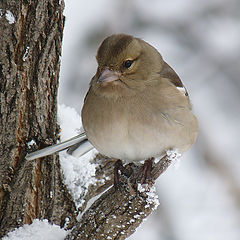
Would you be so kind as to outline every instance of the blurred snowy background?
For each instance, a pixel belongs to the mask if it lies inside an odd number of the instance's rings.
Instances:
[[[177,72],[187,88],[190,95],[195,113],[199,119],[200,129],[198,140],[194,147],[182,157],[178,168],[171,167],[167,172],[158,179],[157,188],[160,202],[160,206],[141,226],[129,239],[134,240],[148,239],[153,240],[240,240],[240,162],[239,158],[240,132],[240,0],[174,0],[170,1],[144,0],[125,1],[121,0],[104,0],[92,1],[66,0],[65,14],[66,22],[64,36],[59,95],[59,102],[75,108],[80,113],[84,96],[87,91],[89,82],[96,70],[96,63],[95,56],[98,46],[103,39],[110,34],[124,32],[142,38],[157,48],[164,58]]]

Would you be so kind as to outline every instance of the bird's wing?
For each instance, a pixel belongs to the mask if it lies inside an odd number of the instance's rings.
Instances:
[[[169,81],[175,85],[176,87],[183,95],[188,96],[188,93],[181,80],[175,71],[174,71],[165,61],[162,69],[160,73],[159,71],[159,73],[162,78],[166,78],[170,80]]]

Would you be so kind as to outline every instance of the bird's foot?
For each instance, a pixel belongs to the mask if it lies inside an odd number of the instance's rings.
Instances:
[[[127,183],[132,196],[136,195],[137,191],[137,184],[140,183],[141,185],[146,184],[150,187],[153,185],[152,173],[154,157],[149,159],[145,160],[144,164],[141,167],[136,173],[133,166],[133,169],[130,163],[125,168],[121,160],[117,160],[115,163],[114,168],[114,186],[116,191],[122,189],[120,189],[122,182],[126,182],[123,177],[127,178]]]
[[[155,158],[151,158],[146,160],[145,161],[142,167],[140,168],[136,178],[137,182],[140,182],[140,184],[147,184],[152,185],[153,183],[152,176],[151,174],[153,166],[152,167],[154,159]]]

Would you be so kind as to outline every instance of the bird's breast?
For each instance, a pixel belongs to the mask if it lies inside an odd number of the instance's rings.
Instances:
[[[109,99],[98,97],[92,94],[86,98],[82,112],[82,117],[83,125],[89,140],[98,151],[106,156],[124,160],[127,162],[144,160],[145,159],[161,155],[165,149],[181,146],[179,139],[184,138],[188,133],[184,126],[179,124],[166,114],[145,99],[138,98],[126,99],[120,99],[116,101],[109,101]]]

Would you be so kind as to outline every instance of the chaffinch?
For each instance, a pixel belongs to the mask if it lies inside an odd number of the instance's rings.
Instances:
[[[102,42],[98,50],[96,58],[98,63],[97,71],[90,83],[90,87],[86,95],[82,111],[82,120],[84,132],[70,140],[27,155],[26,158],[30,160],[51,154],[54,152],[69,148],[68,152],[73,153],[80,149],[80,155],[89,150],[93,145],[101,154],[128,162],[136,162],[163,155],[166,150],[171,149],[177,149],[180,154],[188,150],[195,141],[197,136],[198,128],[198,123],[196,117],[194,116],[188,94],[180,79],[173,69],[165,62],[160,54],[153,46],[142,40],[129,35],[121,34],[116,34],[108,37]]]

